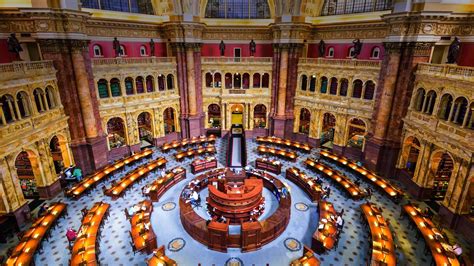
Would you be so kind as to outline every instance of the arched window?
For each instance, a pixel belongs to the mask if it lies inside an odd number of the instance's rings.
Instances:
[[[133,83],[133,79],[131,77],[127,77],[125,80],[125,84],[126,94],[128,95],[132,95],[134,94]]]
[[[109,96],[107,85],[107,80],[103,79],[100,79],[97,83],[98,92],[99,98],[108,98]]]
[[[222,81],[221,74],[219,73],[215,73],[214,76],[214,87],[217,88],[221,88]]]
[[[213,81],[212,78],[212,74],[208,72],[205,75],[205,84],[207,88],[212,88]]]
[[[233,81],[232,74],[230,73],[226,73],[225,76],[225,88],[227,89],[231,89],[232,87]]]
[[[139,95],[140,94],[145,92],[144,86],[143,77],[140,76],[135,79],[136,91]]]
[[[320,92],[323,93],[327,93],[327,89],[328,79],[324,76],[319,80],[321,80],[320,84],[321,84],[320,88]]]
[[[10,95],[3,95],[0,99],[2,111],[6,121],[2,121],[2,124],[10,123],[16,121],[18,116],[15,109],[14,104],[14,98]],[[0,119],[4,120],[1,116]]]
[[[152,3],[152,0],[82,0],[81,3],[83,8],[99,9],[106,10],[135,13],[154,15],[155,14]]]
[[[100,45],[95,44],[93,47],[94,58],[95,57],[102,57],[103,55],[102,49]]]
[[[423,112],[431,115],[434,109],[434,106],[436,101],[436,97],[437,95],[435,91],[432,90],[428,92],[425,102]]]
[[[340,82],[341,82],[339,95],[342,96],[347,96],[348,86],[348,80],[344,78],[342,78]]]
[[[316,76],[314,75],[312,75],[310,80],[309,91],[311,92],[315,92],[316,88]]]
[[[265,128],[266,126],[266,114],[267,110],[265,105],[261,104],[259,104],[254,107],[254,128]]]
[[[311,114],[309,110],[305,108],[302,108],[300,111],[300,118],[299,133],[308,134],[309,134],[311,115]]]
[[[110,87],[113,98],[114,97],[122,96],[121,95],[120,80],[118,78],[114,78],[110,80]]]
[[[45,102],[44,101],[44,95],[43,91],[39,88],[38,88],[33,91],[35,102],[37,109],[38,112],[41,112],[46,111],[47,106]]]
[[[243,89],[248,89],[250,85],[250,75],[248,73],[244,73],[242,76],[242,85]]]
[[[17,103],[19,110],[21,118],[23,118],[27,117],[31,115],[31,112],[29,98],[27,93],[23,91],[19,92],[18,92],[16,97]]]
[[[371,55],[371,59],[379,59],[380,57],[380,48],[378,47],[374,47],[372,50]]]
[[[448,94],[444,94],[441,98],[440,106],[439,107],[438,116],[439,118],[447,121],[449,117],[450,112],[453,102],[453,98],[452,96]]]
[[[409,174],[413,176],[414,171],[415,171],[420,151],[421,147],[419,140],[415,137],[411,136],[405,140],[402,151],[402,157],[405,169]]]
[[[425,98],[425,90],[423,88],[419,88],[417,92],[413,108],[417,111],[421,111],[422,109]]]
[[[451,155],[447,152],[437,151],[432,157],[430,163],[430,172],[434,174],[434,179],[432,193],[432,200],[442,201],[445,197],[454,167],[454,162]]]
[[[327,54],[327,57],[332,58],[333,58],[335,54],[334,49],[334,47],[329,47]]]
[[[337,0],[339,1],[333,0],[324,0],[322,7],[321,16],[347,14],[378,11],[387,10],[391,9],[393,1],[387,0],[357,0],[347,1]]]
[[[260,88],[261,86],[261,75],[258,73],[254,73],[253,76],[253,88]]]
[[[355,98],[361,98],[362,96],[363,82],[361,80],[357,79],[353,81],[353,90],[352,97]]]
[[[219,18],[242,19],[263,19],[270,18],[270,9],[267,0],[208,0],[207,5],[205,11],[205,18]]]
[[[158,87],[159,91],[164,91],[165,89],[165,80],[164,75],[160,74],[159,73],[158,80]]]
[[[124,45],[120,45],[119,56],[125,56],[127,55],[125,46]]]
[[[238,89],[240,89],[241,85],[241,74],[237,73],[235,74],[234,75],[233,84],[233,88]]]
[[[55,96],[53,87],[49,86],[47,86],[45,90],[46,101],[49,109],[52,109],[56,107],[57,105]]]
[[[348,51],[348,53],[347,57],[349,58],[353,58],[355,54],[355,52],[354,47],[350,47]]]
[[[372,100],[374,96],[375,90],[375,83],[372,81],[370,80],[366,82],[365,87],[364,97],[363,98],[367,100]]]
[[[146,78],[146,84],[147,92],[153,92],[154,90],[154,77],[150,75],[149,74]]]
[[[145,46],[143,45],[141,46],[140,47],[140,56],[144,57],[142,56],[147,56],[147,50]]]
[[[117,148],[126,145],[125,130],[125,125],[123,119],[118,117],[115,117],[110,119],[107,123],[107,130],[109,145],[110,149]]]
[[[142,112],[137,118],[138,129],[139,133],[139,137],[143,144],[143,142],[145,142],[143,146],[151,146],[153,142],[152,119],[151,115],[147,112]]]
[[[464,120],[464,118],[467,112],[468,102],[466,98],[462,97],[458,97],[455,101],[454,103],[453,110],[451,116],[450,121],[456,124],[462,125]]]
[[[324,113],[323,115],[323,119],[321,135],[320,140],[321,145],[325,144],[327,142],[332,142],[334,138],[335,129],[336,119],[334,115],[330,113]]]
[[[163,115],[164,124],[164,128],[165,134],[169,134],[173,132],[175,132],[175,118],[174,109],[170,107],[169,107],[165,109]]]
[[[301,78],[301,90],[305,91],[307,90],[307,86],[308,80],[306,75],[302,75]]]
[[[24,197],[28,199],[38,199],[39,195],[37,185],[37,181],[35,177],[35,172],[39,171],[39,167],[37,164],[37,159],[33,152],[29,151],[23,151],[18,154],[15,160],[14,166],[16,169],[18,180]]]
[[[332,95],[336,95],[337,93],[338,82],[337,78],[333,77],[331,78],[330,89],[330,94]]]
[[[365,122],[363,120],[356,118],[354,118],[349,121],[348,128],[348,133],[347,146],[353,147],[362,150],[364,145],[365,138],[366,128]]]
[[[217,104],[210,104],[208,107],[208,127],[211,128],[221,128],[221,109],[219,105]]]
[[[269,88],[269,75],[268,73],[264,73],[262,77],[262,88]]]
[[[170,90],[174,89],[174,76],[172,74],[168,74],[167,77],[167,86],[168,90]]]

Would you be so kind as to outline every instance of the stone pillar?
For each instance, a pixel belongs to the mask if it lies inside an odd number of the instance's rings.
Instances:
[[[8,124],[7,123],[4,112],[3,111],[3,104],[0,103],[0,124],[4,125]]]
[[[13,107],[12,103],[10,99],[7,99],[8,107],[10,111],[11,115],[13,121],[16,121],[17,120],[16,116],[17,117],[16,113]]]
[[[87,174],[107,164],[108,156],[107,140],[102,129],[98,108],[98,101],[93,76],[87,41],[79,40],[42,39],[38,41],[41,47],[42,53],[45,60],[52,60],[57,70],[57,77],[60,96],[66,115],[70,117],[68,121],[71,138],[71,148],[78,166]]]
[[[366,144],[365,155],[365,160],[369,168],[376,171],[385,176],[393,176],[400,146],[400,141],[402,133],[402,118],[405,117],[413,90],[414,73],[418,63],[427,62],[429,59],[432,43],[384,43],[386,53],[383,60],[375,97],[376,105],[372,118],[373,122],[373,126],[368,134],[368,140]]]

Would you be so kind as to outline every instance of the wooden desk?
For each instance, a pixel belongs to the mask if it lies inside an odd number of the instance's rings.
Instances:
[[[96,202],[92,208],[88,212],[82,220],[82,224],[80,229],[76,240],[73,246],[71,253],[72,254],[70,262],[71,266],[84,264],[91,265],[99,265],[97,257],[97,252],[96,248],[97,240],[99,233],[100,227],[107,213],[110,206],[109,204],[101,202]]]
[[[201,146],[195,149],[186,149],[188,150],[178,152],[174,155],[177,161],[181,161],[183,159],[187,157],[191,157],[202,154],[214,154],[216,151],[215,146],[211,144],[209,144],[209,145],[205,147]]]
[[[217,159],[214,157],[207,157],[203,159],[198,159],[194,160],[191,164],[191,171],[194,175],[195,174],[212,169],[216,168],[217,166]]]
[[[311,147],[307,144],[299,142],[281,138],[273,136],[261,136],[256,138],[256,141],[259,143],[271,144],[281,146],[288,148],[291,148],[296,149],[303,152],[308,152],[308,154],[311,150]]]
[[[379,176],[365,168],[360,166],[344,157],[338,156],[331,153],[327,151],[320,151],[321,158],[325,158],[337,163],[342,166],[363,178],[367,181],[370,182],[387,195],[394,201],[398,201],[402,197],[403,193],[402,191],[393,185],[387,180]]]
[[[173,141],[168,143],[164,143],[160,149],[164,152],[170,151],[169,150],[188,146],[189,145],[199,144],[210,143],[214,143],[216,139],[216,135],[212,135],[208,136],[201,136],[197,137],[187,138],[180,140]]]
[[[327,250],[331,250],[334,246],[339,236],[337,230],[336,221],[337,213],[332,203],[325,201],[319,201],[319,222],[318,227],[314,233],[312,239],[312,249],[319,254],[323,253]],[[325,225],[322,229],[318,229],[321,224]]]
[[[176,261],[173,260],[166,256],[165,252],[165,248],[166,247],[162,246],[152,252],[155,254],[148,260],[148,266],[177,266],[177,265]]]
[[[299,169],[295,167],[291,167],[286,170],[286,178],[293,182],[306,192],[306,193],[310,198],[313,201],[319,201],[321,197],[322,191],[323,193],[321,186],[317,184],[314,178],[308,176]]]
[[[109,189],[105,190],[105,194],[115,200],[116,199],[121,196],[123,192],[137,181],[144,177],[149,173],[154,170],[161,167],[166,167],[167,160],[163,157],[159,157],[159,158],[145,165],[140,167],[126,175],[122,179]]]
[[[146,157],[150,157],[154,152],[150,149],[146,149],[142,151],[131,156],[117,161],[111,165],[105,167],[97,171],[93,174],[86,177],[66,192],[66,195],[70,197],[77,198],[81,196],[87,190],[114,173],[125,166],[133,163],[141,159]]]
[[[149,196],[152,201],[155,202],[159,201],[160,197],[170,188],[182,180],[186,179],[186,170],[182,167],[176,167],[172,169],[167,171],[166,171],[164,177],[160,177],[154,181],[149,185],[149,191],[144,191],[144,194]]]
[[[417,227],[424,239],[426,244],[429,248],[431,252],[434,262],[439,266],[456,266],[460,265],[460,263],[452,252],[445,250],[442,244],[447,244],[447,240],[443,237],[441,233],[435,226],[431,220],[423,216],[420,211],[411,204],[407,204],[403,206],[403,211],[407,214],[410,219]]]
[[[27,265],[34,264],[34,255],[36,251],[40,246],[43,239],[48,232],[54,224],[63,214],[67,208],[67,204],[58,202],[51,205],[48,209],[43,216],[39,217],[33,224],[24,234],[18,245],[14,249],[11,256],[7,260],[4,265]]]
[[[291,262],[290,266],[319,266],[320,264],[320,262],[315,255],[313,250],[312,250],[306,246],[304,246],[303,252],[303,256]]]
[[[145,200],[137,204],[139,211],[133,214],[130,220],[131,226],[130,234],[132,238],[132,241],[137,251],[144,252],[151,254],[153,250],[157,248],[157,244],[156,235],[153,230],[150,219],[151,214],[153,210],[153,206],[151,200]],[[146,225],[148,228],[147,230]]]
[[[310,168],[321,174],[327,178],[329,178],[341,186],[351,198],[356,199],[360,199],[365,196],[365,193],[354,183],[349,178],[338,171],[332,169],[327,165],[323,163],[315,161],[309,158],[305,160],[305,164]]]
[[[281,169],[282,165],[280,161],[276,160],[269,159],[265,158],[257,158],[256,161],[256,168],[272,172],[273,173],[278,175],[281,173]]]
[[[366,220],[369,226],[371,234],[372,242],[372,250],[371,254],[370,265],[374,266],[379,265],[396,266],[396,256],[392,234],[390,229],[388,225],[382,215],[381,211],[374,204],[370,203],[365,203],[360,206],[362,213]]]
[[[282,150],[265,146],[263,145],[259,145],[257,148],[258,153],[261,154],[267,154],[280,157],[291,161],[295,161],[298,156],[297,155],[295,152]]]

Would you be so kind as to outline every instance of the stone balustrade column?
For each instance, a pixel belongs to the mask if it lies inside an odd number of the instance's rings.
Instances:
[[[10,111],[13,122],[14,121],[18,120],[16,118],[16,116],[15,111],[12,104],[10,99],[7,99],[8,107]]]
[[[7,123],[4,112],[3,111],[3,103],[0,103],[0,120],[1,124],[6,125]]]
[[[14,105],[16,113],[15,114],[17,118],[17,120],[20,120],[22,118],[21,115],[20,110],[18,104],[16,100],[14,100]]]
[[[44,92],[40,95],[42,96],[42,101],[44,106],[44,110],[47,111],[49,111],[49,108],[47,100],[46,92]]]
[[[112,97],[112,95],[111,86],[109,81],[108,80],[106,84],[107,84],[108,97]]]

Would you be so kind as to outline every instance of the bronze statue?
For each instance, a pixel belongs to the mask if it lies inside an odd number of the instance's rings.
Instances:
[[[120,49],[121,51],[120,43],[117,38],[118,37],[114,37],[113,44],[113,48],[115,52],[115,57],[119,57],[120,55]]]
[[[250,49],[250,55],[253,56],[254,56],[254,55],[256,51],[256,44],[253,39],[252,39],[249,45]]]
[[[151,56],[155,56],[155,44],[152,38],[149,43],[150,47],[150,54]]]
[[[319,43],[319,57],[323,57],[325,56],[326,46],[324,41],[322,39]]]
[[[222,39],[219,45],[220,52],[220,56],[224,56],[225,50],[225,45]]]
[[[353,39],[354,48],[354,52],[352,58],[356,58],[360,55],[362,48],[362,44],[360,40],[361,39],[355,39],[354,41]]]
[[[7,43],[8,51],[15,54],[16,55],[16,59],[20,60],[19,53],[23,50],[20,44],[20,43],[16,37],[15,33],[11,33],[7,40]]]
[[[451,44],[450,44],[448,52],[447,61],[448,64],[453,64],[457,63],[458,55],[459,57],[460,45],[460,41],[456,36]]]

